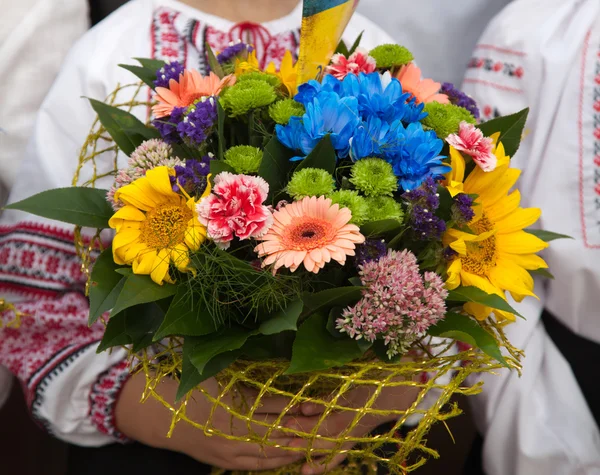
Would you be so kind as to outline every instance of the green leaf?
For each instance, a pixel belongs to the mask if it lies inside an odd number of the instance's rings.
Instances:
[[[500,137],[499,141],[503,143],[505,149],[506,155],[513,157],[519,148],[522,138],[525,125],[528,117],[529,109],[527,108],[512,115],[496,118],[479,125],[480,130],[488,137],[495,133],[500,132]]]
[[[545,242],[549,242],[560,239],[573,239],[573,237],[566,235],[543,230],[531,229],[525,229],[526,232],[535,236]]]
[[[79,226],[102,229],[108,228],[108,222],[114,213],[114,211],[106,199],[106,190],[84,187],[71,187],[67,188],[60,188],[44,191],[18,202],[7,205],[4,209],[14,209],[24,211],[39,216]]]
[[[89,99],[92,106],[98,115],[99,120],[113,139],[120,150],[129,156],[143,141],[154,138],[160,138],[159,132],[155,129],[147,127],[132,114],[118,108],[93,99]]]
[[[224,160],[225,144],[225,120],[226,114],[220,102],[221,101],[217,101],[217,122],[218,144],[218,160]]]
[[[276,136],[273,136],[265,148],[262,161],[258,173],[259,176],[266,180],[269,185],[269,194],[267,202],[272,202],[274,197],[284,189],[287,184],[288,178],[293,167],[293,163],[289,160],[294,156],[294,152],[280,143]]]
[[[340,40],[334,54],[341,54],[347,57],[349,56],[349,51],[344,41],[342,40]]]
[[[155,342],[167,336],[175,335],[194,336],[200,336],[212,333],[217,330],[214,320],[204,307],[199,299],[194,300],[193,296],[189,294],[187,285],[183,284],[178,286],[177,293],[173,299],[162,324],[155,335]]]
[[[97,350],[98,353],[115,346],[133,345],[133,351],[138,351],[151,345],[154,333],[160,325],[164,316],[164,312],[157,303],[153,302],[128,308],[114,317],[110,318],[105,331],[104,336]]]
[[[554,275],[547,269],[543,268],[539,269],[529,271],[530,274],[537,275],[553,280],[555,279]]]
[[[353,286],[357,286],[358,287],[362,286],[362,282],[360,278],[361,277],[356,276],[348,279],[348,280]]]
[[[146,68],[134,65],[120,64],[118,66],[124,69],[129,71],[141,80],[152,89],[154,90],[155,86],[154,87],[154,82],[156,79],[156,71],[152,72],[152,71]]]
[[[340,287],[326,290],[313,294],[305,294],[303,297],[305,308],[310,311],[308,314],[316,313],[322,310],[328,310],[334,307],[343,307],[355,303],[362,298],[362,290],[365,288],[361,286],[349,286],[347,287]]]
[[[220,354],[240,349],[245,343],[249,337],[253,336],[257,332],[250,332],[246,329],[238,327],[234,327],[221,330],[216,333],[198,337],[187,337],[186,341],[190,341],[191,349],[189,353],[189,357],[192,363],[200,373],[204,372],[207,365],[213,358]]]
[[[362,352],[356,341],[349,338],[343,339],[338,339],[331,335],[327,328],[328,317],[320,313],[316,313],[305,321],[299,329],[293,346],[291,363],[285,374],[292,374],[329,369],[335,367],[342,366],[362,356]]]
[[[402,228],[402,222],[397,220],[391,219],[369,222],[361,226],[361,233],[368,237],[381,235],[389,233],[395,233],[399,232]]]
[[[161,60],[154,59],[148,58],[132,58],[137,61],[145,68],[155,72],[155,73],[166,64],[165,61]]]
[[[92,269],[89,296],[90,302],[89,325],[92,325],[103,313],[112,309],[124,284],[125,280],[122,275],[116,272],[119,266],[114,261],[111,247],[102,252],[94,264]]]
[[[166,283],[159,285],[152,281],[149,276],[132,274],[125,281],[123,288],[111,313],[111,318],[117,315],[124,310],[137,305],[158,301],[175,295],[177,288],[175,285]]]
[[[388,363],[396,363],[400,361],[402,357],[401,353],[390,358],[387,354],[387,350],[388,348],[383,340],[377,340],[373,343],[372,347],[375,354],[381,361]]]
[[[297,323],[303,309],[303,301],[299,299],[292,302],[284,309],[276,312],[260,325],[259,332],[264,335],[271,335],[290,330],[295,332],[297,329]]]
[[[214,179],[219,173],[224,172],[229,172],[235,174],[235,170],[227,163],[221,160],[212,160],[210,163],[210,168],[211,178]]]
[[[205,51],[208,57],[208,61],[211,71],[215,73],[218,77],[222,79],[225,75],[225,74],[221,65],[218,61],[211,47],[207,41],[205,44]]]
[[[349,55],[352,55],[360,45],[364,32],[365,31],[362,31],[357,38],[348,52]]]
[[[325,170],[333,175],[334,174],[337,160],[337,156],[332,144],[330,135],[326,135],[320,141],[309,155],[303,160],[299,164],[296,169],[296,171],[306,168],[316,168]]]
[[[478,303],[492,308],[509,312],[514,314],[523,318],[518,312],[503,299],[499,296],[494,294],[489,294],[482,290],[476,287],[459,287],[449,292],[447,299],[448,301],[461,302],[469,302]]]
[[[485,353],[498,361],[507,367],[508,365],[501,352],[498,344],[494,337],[484,329],[473,319],[467,316],[455,313],[447,313],[444,319],[434,326],[429,328],[428,333],[433,336],[446,338],[450,338],[464,342],[480,349]]]

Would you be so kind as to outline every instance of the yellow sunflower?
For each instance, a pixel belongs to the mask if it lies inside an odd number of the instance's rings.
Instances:
[[[273,62],[269,63],[265,71],[267,73],[277,76],[288,91],[290,97],[294,97],[297,92],[297,80],[298,76],[297,71],[297,63],[294,64],[292,53],[288,49],[283,58],[279,71],[278,72]]]
[[[507,290],[519,302],[526,296],[535,296],[533,279],[528,271],[549,267],[536,253],[546,248],[548,244],[523,230],[539,220],[541,210],[536,208],[520,208],[520,191],[510,191],[520,175],[520,170],[510,168],[510,159],[506,155],[502,144],[498,143],[494,150],[498,160],[497,169],[488,173],[477,167],[465,178],[465,159],[455,148],[450,147],[452,171],[447,175],[445,183],[452,196],[461,193],[477,195],[474,205],[475,216],[468,226],[472,233],[450,228],[443,237],[444,245],[451,247],[457,254],[448,269],[447,288],[454,289],[460,285],[477,287],[490,294],[496,294],[504,298]],[[493,311],[500,320],[514,320],[514,314],[493,309],[480,304],[466,303],[464,309],[482,321]]]
[[[234,73],[236,77],[249,72],[256,72],[261,70],[255,51],[253,51],[248,54],[247,60],[243,61],[237,58],[235,64],[235,71]]]
[[[177,269],[183,272],[189,271],[189,251],[197,251],[206,237],[206,230],[198,220],[195,208],[198,201],[173,191],[170,179],[175,170],[162,166],[148,171],[145,176],[118,190],[115,194],[115,200],[119,200],[126,205],[118,210],[109,221],[109,226],[117,231],[113,243],[113,258],[118,265],[132,265],[132,269],[135,274],[150,275],[153,281],[160,285],[164,282],[174,282],[169,275],[169,265],[173,264]],[[209,184],[203,196],[210,194]]]

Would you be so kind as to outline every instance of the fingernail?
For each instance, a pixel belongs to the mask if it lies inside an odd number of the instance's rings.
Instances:
[[[316,404],[312,403],[306,403],[302,404],[301,410],[303,414],[308,416],[316,414],[321,412],[320,406]]]

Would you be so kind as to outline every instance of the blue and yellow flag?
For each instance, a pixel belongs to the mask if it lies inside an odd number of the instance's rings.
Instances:
[[[303,7],[303,15],[298,63],[298,85],[320,76],[333,55],[345,29],[358,4],[359,0],[304,0]]]

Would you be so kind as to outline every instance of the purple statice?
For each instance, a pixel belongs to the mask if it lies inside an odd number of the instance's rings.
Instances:
[[[387,354],[390,358],[407,351],[411,344],[423,336],[429,327],[435,324],[443,318],[446,312],[445,300],[448,293],[440,276],[430,271],[421,276],[416,256],[408,250],[400,252],[390,250],[385,256],[376,261],[370,261],[361,266],[359,274],[362,284],[367,288],[363,292],[363,297],[357,304],[344,310],[341,317],[336,321],[336,328],[356,340],[364,339],[373,343],[376,339],[382,340],[387,347]]]
[[[207,176],[210,172],[210,162],[213,156],[206,156],[199,160],[187,159],[184,165],[175,166],[176,176],[170,178],[173,186],[173,191],[179,192],[181,187],[185,192],[191,196],[200,197],[206,190],[208,182]]]
[[[174,62],[167,63],[156,72],[156,78],[157,78],[154,82],[154,86],[157,87],[169,88],[169,84],[171,79],[178,81],[181,74],[183,74],[185,68],[182,64],[176,61],[172,61]]]
[[[480,113],[475,100],[463,92],[458,89],[451,83],[443,83],[440,93],[447,95],[451,103],[458,106],[468,110],[476,119],[480,119]]]
[[[444,220],[436,216],[435,212],[439,207],[439,197],[437,191],[437,183],[429,176],[421,186],[402,195],[408,205],[408,211],[407,215],[408,221],[416,238],[424,241],[439,240],[446,230],[446,224]]]
[[[180,136],[178,132],[178,127],[184,118],[185,108],[175,107],[170,116],[165,117],[153,120],[152,124],[159,132],[165,142],[169,144],[173,144],[180,141]]]
[[[453,260],[458,254],[456,251],[449,247],[445,247],[442,253],[442,256],[444,260],[449,261]]]
[[[387,248],[383,240],[372,239],[368,239],[362,244],[358,245],[356,249],[356,253],[355,262],[357,266],[361,266],[365,264],[374,260],[378,260],[382,257],[387,253]]]
[[[233,42],[228,45],[221,53],[217,55],[217,61],[221,64],[230,62],[234,59],[238,57],[245,58],[249,53],[253,51],[253,47],[239,40],[238,42]]]
[[[212,97],[204,101],[200,101],[190,107],[184,115],[183,119],[177,126],[177,131],[182,139],[186,142],[194,146],[199,146],[204,143],[210,134],[217,119],[217,109],[215,99]]]
[[[472,207],[473,205],[473,199],[468,195],[462,193],[455,197],[454,202],[451,209],[452,215],[452,219],[459,225],[465,225],[472,221],[475,215],[475,213]]]

